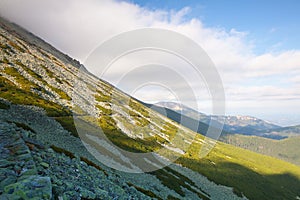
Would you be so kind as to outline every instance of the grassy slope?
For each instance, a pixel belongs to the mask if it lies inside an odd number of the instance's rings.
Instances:
[[[185,166],[199,172],[215,182],[220,184],[234,187],[236,193],[242,193],[250,199],[294,199],[297,194],[299,197],[300,180],[299,182],[300,175],[300,171],[299,167],[271,157],[265,156],[246,150],[222,143],[218,143],[216,147],[208,156],[203,159],[198,159],[196,154],[188,158],[184,157],[179,159],[179,162]]]
[[[300,165],[300,148],[298,148],[300,143],[300,136],[291,137],[286,139],[280,140],[275,140],[253,136],[233,135],[229,135],[222,139],[227,143],[262,154],[267,155],[274,157],[293,163],[297,165]]]
[[[259,153],[281,159],[292,163],[300,166],[300,148],[298,148],[300,141],[300,136],[282,140],[278,141],[278,140],[267,139],[262,137],[253,136],[245,136],[237,134],[228,133],[223,130],[221,140],[229,144],[246,149]],[[187,127],[198,125],[197,133],[202,133],[207,131],[208,125],[195,121],[191,118],[187,117],[167,108],[162,109],[161,107],[149,104],[143,104],[153,109],[177,122],[183,121],[185,122],[180,124]],[[293,134],[296,135],[300,130],[299,126],[294,126],[292,127],[286,127],[273,129],[263,132],[262,130],[261,134],[264,134],[273,132],[279,135],[286,136],[289,134]],[[198,113],[195,110],[194,113]],[[252,131],[255,132],[254,128]],[[249,128],[246,127],[245,130]],[[247,131],[244,133],[248,133]]]
[[[152,104],[142,103],[146,106],[165,116],[182,125],[194,131],[202,134],[207,132],[209,125],[198,120],[196,120],[192,118],[181,114],[177,112],[167,108],[163,108]],[[227,132],[223,131],[222,130],[222,134],[227,134]]]
[[[208,156],[202,159],[199,158],[199,153],[201,146],[199,143],[192,144],[188,152],[184,156],[177,160],[177,163],[192,169],[204,175],[216,183],[233,187],[236,194],[241,195],[243,194],[250,199],[293,199],[300,195],[300,168],[292,164],[267,156],[262,155],[223,143],[219,142],[213,150]],[[131,151],[137,147],[138,147],[137,141],[133,140],[124,143],[124,140],[113,140],[115,144],[119,145],[121,147]],[[109,126],[105,124],[100,124],[109,136],[111,133],[107,128],[111,129],[115,126]],[[142,152],[149,150],[157,150],[158,146],[155,146],[151,149],[151,145],[146,145],[147,150],[139,148]],[[111,121],[110,125],[113,124],[109,116],[111,112],[106,110],[106,121]],[[115,134],[117,133],[116,138],[120,137],[124,137],[124,135],[119,129]],[[143,108],[140,103],[133,106],[138,110],[144,109]],[[109,102],[112,100],[107,96],[102,95],[105,102]],[[197,141],[202,140],[205,138],[201,135],[197,135]]]
[[[10,101],[15,104],[32,105],[44,108],[46,111],[48,116],[63,116],[70,115],[70,111],[63,107],[55,103],[46,101],[36,94],[30,91],[26,85],[25,89],[22,89],[13,84],[12,82],[5,78],[1,76],[0,77],[0,97],[1,97]]]
[[[199,159],[198,154],[201,146],[198,144],[193,144],[185,156],[180,159],[176,162],[199,172],[207,177],[211,180],[217,183],[233,187],[237,194],[243,194],[251,199],[280,199],[284,198],[289,199],[295,198],[299,193],[298,188],[300,188],[300,171],[299,167],[290,164],[270,157],[264,156],[248,151],[228,145],[219,142],[217,146],[205,159]],[[26,103],[39,106],[49,110],[51,115],[56,115],[58,120],[67,128],[76,134],[76,130],[71,117],[58,117],[57,115],[64,115],[59,106],[43,100],[24,90],[19,89],[10,82],[2,77],[2,84],[0,96],[18,104]],[[104,124],[100,124],[104,129],[109,138],[116,144],[124,149],[136,152],[140,152],[156,150],[160,146],[152,140],[147,142],[132,139],[128,137],[119,130],[114,128],[114,123],[110,124],[111,119],[107,115],[105,120],[99,120]],[[198,139],[203,139],[200,134]],[[161,175],[157,178],[163,178]],[[139,105],[140,109],[143,106]]]

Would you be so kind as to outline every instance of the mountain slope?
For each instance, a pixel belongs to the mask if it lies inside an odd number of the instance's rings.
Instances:
[[[294,126],[290,127],[285,127],[270,129],[262,130],[257,130],[257,133],[252,136],[248,136],[247,131],[243,135],[239,134],[234,134],[223,131],[222,132],[220,140],[226,143],[252,151],[258,153],[271,156],[279,159],[284,160],[297,165],[300,165],[300,152],[298,147],[300,143],[299,139],[300,137],[293,137],[290,136],[296,136],[299,134],[300,130],[299,126]],[[200,121],[208,120],[208,116],[204,114],[184,106],[180,106],[179,104],[171,102],[164,102],[162,103],[158,103],[159,106],[154,105],[150,104],[145,104],[146,106],[151,108],[166,116],[175,121],[188,128],[193,126],[198,125],[198,129],[194,131],[201,133],[206,133],[208,129],[208,125]],[[199,122],[190,117],[185,116],[185,114],[197,118],[197,115],[201,119]],[[257,122],[258,119],[254,118],[250,118]],[[234,118],[228,116],[227,120]],[[243,122],[245,125],[247,121],[244,120]],[[269,127],[269,125],[263,127],[265,128]],[[226,129],[226,125],[224,125],[224,129]],[[242,130],[241,127],[237,129]],[[179,113],[181,110],[182,114]],[[250,125],[244,126],[249,127]],[[292,138],[285,138],[287,137],[291,137]],[[173,111],[175,110],[179,112]]]
[[[247,136],[241,135],[235,134],[237,135],[225,135],[227,136],[221,138],[221,141],[225,142],[232,145],[246,149],[251,150],[251,151],[278,158],[300,166],[300,150],[299,146],[300,142],[300,136],[291,137],[284,139],[280,140],[276,140],[258,137],[256,136]]]
[[[300,181],[300,168],[296,166],[270,157],[264,156],[219,142],[213,150],[205,157],[200,160],[199,155],[200,148],[209,146],[213,141],[181,126],[175,122],[144,106],[138,101],[128,96],[109,84],[83,71],[80,78],[78,65],[74,64],[66,58],[60,58],[61,54],[43,49],[43,45],[35,45],[30,42],[34,37],[29,40],[21,36],[24,32],[5,21],[1,20],[0,95],[0,133],[4,135],[11,133],[20,141],[12,144],[10,140],[1,140],[1,144],[0,186],[0,198],[34,195],[39,199],[44,195],[45,200],[49,198],[46,188],[52,187],[52,198],[77,199],[81,197],[87,199],[246,199],[296,199],[299,195]],[[127,173],[109,168],[103,164],[106,158],[117,165],[122,164],[131,169],[135,169],[139,165],[130,159],[124,159],[123,151],[95,142],[99,138],[92,127],[101,127],[107,137],[116,145],[125,150],[133,152],[147,152],[156,151],[164,147],[165,151],[159,152],[165,157],[181,156],[175,163],[156,171],[138,174]],[[24,182],[41,180],[47,180],[43,186],[42,193],[36,194],[26,188]],[[103,156],[101,162],[94,157],[86,148],[85,142],[89,142],[109,156]],[[19,144],[23,144],[26,162],[19,164],[13,160],[24,153],[22,149],[16,148]],[[83,89],[77,91],[73,90],[75,83]],[[81,135],[80,130],[84,130],[85,134]],[[28,170],[30,166],[35,170]],[[80,126],[75,126],[76,121]],[[148,165],[154,164],[149,161]]]
[[[209,127],[209,125],[201,121],[200,121],[188,116],[186,116],[175,111],[171,109],[151,104],[143,103],[146,106],[165,116],[182,125],[194,131],[203,135],[206,135]],[[229,134],[228,132],[222,130],[221,133],[222,135]],[[220,131],[220,129],[211,127],[213,131]]]
[[[255,135],[259,136],[268,137],[268,135],[263,133],[264,130],[276,129],[281,127],[276,125],[257,118],[249,116],[224,116],[225,123],[223,128],[225,132],[231,133],[235,133],[247,135]],[[180,104],[173,102],[160,102],[156,104],[154,105],[156,105],[176,111],[176,112],[185,116],[201,122],[207,124],[209,124],[210,121],[212,116],[199,112],[181,104]]]
[[[64,62],[50,53],[16,36],[17,32],[11,35],[12,29],[7,30],[1,24],[1,61],[0,92],[1,99],[0,120],[2,125],[1,132],[6,133],[7,129],[19,132],[33,155],[37,171],[29,175],[28,179],[37,174],[44,175],[47,180],[50,176],[54,198],[63,197],[70,199],[77,199],[80,195],[90,199],[98,198],[103,199],[148,199],[152,198],[163,199],[180,199],[184,197],[190,199],[205,199],[209,197],[215,199],[225,193],[224,198],[240,199],[233,193],[231,188],[220,187],[199,174],[195,175],[191,170],[181,168],[175,165],[169,166],[166,171],[156,174],[131,174],[115,171],[102,164],[89,153],[79,138],[73,121],[71,97],[82,99],[79,95],[73,95],[73,84],[77,78],[78,66],[73,66],[68,62]],[[114,141],[119,142],[119,146],[136,151],[144,150],[140,142],[153,148],[142,140],[132,139],[115,128],[104,127]],[[9,176],[4,170],[14,172],[17,164],[9,161],[7,165],[0,165],[1,177],[4,177],[5,183],[1,181],[0,188],[1,198],[10,194],[9,187],[19,186],[23,183],[15,176]],[[102,91],[112,86],[85,73],[87,82],[92,81],[97,84],[98,95],[94,94],[98,101],[110,99]],[[97,177],[102,184],[98,186],[85,185],[84,182],[78,185],[78,177],[86,177],[87,181]],[[95,170],[103,171],[106,176],[100,175],[95,177]],[[164,181],[166,177],[170,179],[175,179],[171,185]],[[82,109],[74,107],[73,111],[79,115]],[[10,152],[11,143],[7,146],[4,140],[4,148]],[[98,105],[97,112],[105,111],[102,106]],[[102,122],[109,122],[111,117],[107,116]],[[84,173],[87,167],[81,165],[87,165],[93,168]],[[46,151],[36,148],[39,146],[45,146]],[[26,170],[27,165],[17,167]],[[28,194],[26,190],[22,188],[20,192]],[[6,156],[1,150],[1,158]],[[186,181],[178,181],[176,177]],[[119,134],[114,140],[114,134]],[[122,98],[125,94],[120,93]],[[62,169],[57,169],[58,165]],[[36,145],[40,143],[44,145]],[[143,122],[137,118],[138,121]]]
[[[300,125],[296,125],[298,126],[281,127],[281,128],[270,129],[262,131],[260,132],[263,134],[274,135],[278,135],[283,137],[298,136],[300,135]]]

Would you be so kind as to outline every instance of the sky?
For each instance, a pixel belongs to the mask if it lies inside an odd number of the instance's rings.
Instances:
[[[299,15],[300,2],[296,0],[283,1],[275,0],[250,0],[243,1],[233,0],[229,1],[217,0],[207,1],[209,0],[187,0],[183,1],[179,0],[163,0],[165,1],[156,0],[148,1],[140,0],[127,1],[129,2],[136,3],[151,10],[159,9],[172,10],[179,10],[185,7],[191,7],[190,12],[185,16],[186,20],[193,18],[199,18],[207,27],[215,27],[222,28],[228,31],[232,29],[249,33],[248,38],[247,39],[255,43],[255,53],[263,53],[269,51],[280,51],[300,48],[299,47],[299,34],[300,28],[299,24],[300,14]]]
[[[46,0],[42,1],[34,0],[0,0],[0,14],[36,34],[60,50],[84,63],[92,51],[105,41],[115,35],[140,28],[151,27],[172,30],[184,35],[199,44],[209,56],[215,65],[223,82],[226,99],[226,115],[249,115],[261,118],[282,125],[293,125],[300,124],[300,54],[300,1],[282,1],[256,0],[248,1],[194,0],[178,1],[168,0],[164,1],[154,0],[150,1],[134,0],[123,1],[103,0]],[[177,93],[185,91],[183,85],[174,82],[178,89],[172,89],[158,84],[140,86],[131,94],[142,100],[153,103],[159,101],[173,101]],[[119,60],[114,67],[104,78],[115,85],[116,77],[119,77],[129,69],[123,66],[128,66],[138,57],[141,63],[146,61],[148,57],[163,57],[164,53],[159,55],[154,52],[139,52],[134,56]],[[200,82],[191,82],[192,87],[201,87],[201,95],[197,96],[198,110],[207,113],[211,112],[209,93]],[[162,60],[175,70],[180,70],[183,65],[166,56]],[[89,71],[94,71],[93,66],[88,66]],[[125,87],[120,86],[123,91],[128,92]]]

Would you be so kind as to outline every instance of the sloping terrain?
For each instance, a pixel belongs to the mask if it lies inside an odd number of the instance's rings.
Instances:
[[[248,116],[224,116],[224,126],[223,128],[225,132],[232,133],[236,133],[246,135],[255,135],[265,137],[272,137],[267,134],[263,131],[267,130],[278,129],[282,127],[271,123],[254,117]],[[170,109],[186,117],[199,121],[199,123],[202,123],[209,124],[212,116],[199,112],[188,107],[174,102],[160,102],[156,104],[155,105]]]
[[[241,135],[235,134],[237,135],[225,135],[227,136],[221,138],[221,141],[225,142],[229,144],[256,152],[262,154],[267,155],[284,160],[297,165],[300,166],[300,150],[299,146],[300,142],[300,138],[299,136],[291,137],[284,139],[280,140],[276,140],[254,136],[247,136]]]
[[[10,140],[1,140],[1,163],[7,163],[0,166],[0,198],[7,199],[122,199],[261,199],[295,199],[300,197],[300,168],[296,166],[282,161],[218,142],[213,150],[205,157],[200,159],[199,152],[215,142],[188,129],[150,109],[107,83],[83,71],[78,75],[80,64],[69,58],[22,29],[1,19],[0,39],[1,43],[0,70],[0,134],[6,137],[10,135],[16,138],[14,142]],[[154,151],[167,158],[182,156],[174,163],[160,170],[144,173],[128,173],[112,169],[101,163],[107,159],[116,165],[121,164],[131,169],[138,169],[138,164],[129,159],[125,159],[121,150],[113,149],[108,144],[95,142],[100,138],[92,131],[94,126],[101,128],[112,143],[124,150],[142,153]],[[106,155],[99,161],[86,149],[86,141],[98,148]],[[72,90],[76,84],[82,89],[77,91]],[[25,154],[24,162],[16,162],[22,158],[21,154]],[[83,126],[75,126],[79,120]],[[28,181],[36,184],[28,185]],[[85,135],[79,134],[83,130]],[[148,161],[148,165],[154,164]]]
[[[252,132],[249,135],[246,131],[244,134],[236,134],[224,131],[222,131],[220,141],[224,142],[228,144],[262,154],[274,157],[300,166],[300,149],[298,148],[300,143],[299,138],[299,126],[292,126],[290,127],[285,127],[270,129],[260,130],[256,130],[256,133]],[[204,114],[184,106],[183,107],[176,103],[170,102],[164,102],[162,103],[158,103],[159,106],[154,105],[150,104],[145,104],[146,106],[151,108],[173,120],[188,128],[195,127],[197,124],[197,129],[193,130],[204,135],[207,131],[209,126],[202,121],[208,120],[208,116]],[[202,116],[202,120],[198,121],[196,119],[199,114],[198,118]],[[246,124],[246,120],[242,123]],[[225,125],[224,129],[226,129],[226,123]],[[186,113],[189,116],[185,116]],[[268,126],[263,128],[267,128],[269,125]],[[181,114],[179,113],[181,110]]]
[[[298,126],[291,126],[278,128],[265,130],[260,132],[264,133],[262,134],[275,135],[276,135],[284,137],[299,136],[300,134],[300,125],[296,125]]]
[[[197,120],[192,117],[187,116],[183,114],[181,114],[173,110],[168,108],[155,105],[151,104],[143,103],[144,105],[169,118],[176,122],[181,124],[181,125],[186,127],[194,131],[203,135],[206,135],[209,128],[209,125],[210,119],[205,123],[201,121]],[[231,134],[223,130],[220,131],[220,129],[216,128],[214,128],[213,131],[219,131],[221,132],[221,135]]]

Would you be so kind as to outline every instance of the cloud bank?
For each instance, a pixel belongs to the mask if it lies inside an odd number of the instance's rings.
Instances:
[[[269,52],[258,54],[254,52],[255,43],[251,42],[247,37],[252,32],[240,31],[233,28],[229,32],[221,28],[208,27],[200,20],[196,18],[189,19],[185,17],[191,8],[183,8],[179,10],[150,10],[128,2],[107,0],[46,0],[42,1],[34,0],[1,0],[0,5],[0,11],[1,15],[19,24],[47,41],[62,51],[83,62],[92,50],[96,48],[101,43],[114,35],[139,28],[148,27],[164,28],[176,31],[189,37],[198,43],[207,53],[216,65],[224,84],[227,102],[227,114],[249,114],[263,117],[267,114],[275,113],[268,119],[279,122],[279,117],[276,113],[299,116],[300,106],[300,50],[292,50],[280,52]],[[155,101],[172,99],[171,95],[159,95],[157,89],[150,90],[137,92],[139,98]],[[210,112],[206,105],[209,95],[203,90],[203,102],[199,102],[199,110]],[[110,74],[107,78],[117,76],[117,72]],[[295,121],[290,123],[300,123],[300,117]],[[172,65],[176,68],[176,63]]]

